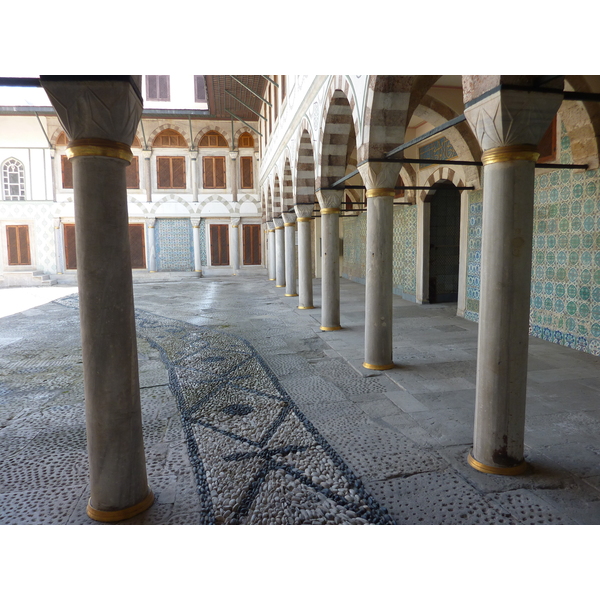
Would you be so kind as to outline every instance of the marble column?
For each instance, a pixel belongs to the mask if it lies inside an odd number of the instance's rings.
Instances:
[[[285,248],[285,273],[286,291],[285,296],[290,297],[294,297],[298,296],[297,291],[296,264],[296,213],[282,213],[282,217],[284,222]]]
[[[65,271],[64,241],[61,219],[59,218],[54,218],[55,243],[56,255],[56,267],[57,275],[62,275]]]
[[[465,114],[483,149],[483,208],[481,270],[474,440],[473,450],[468,459],[472,467],[486,473],[515,475],[525,471],[524,447],[532,246],[535,163],[538,157],[537,145],[551,122],[562,101],[562,82],[557,93],[525,92],[500,89],[479,99],[464,98],[468,104]]]
[[[239,152],[237,151],[230,151],[229,154],[231,161],[232,169],[231,180],[232,202],[238,202],[238,170],[237,166],[238,164],[237,160]]]
[[[232,273],[234,275],[238,274],[240,267],[240,229],[239,227],[241,219],[237,217],[235,218],[231,218],[230,237],[230,245]]]
[[[266,222],[268,234],[268,265],[267,263],[269,281],[276,281],[276,246],[275,225],[273,221]]]
[[[200,226],[201,218],[197,217],[193,217],[190,219],[192,226],[193,237],[194,259],[194,268],[195,272],[201,275],[202,271],[201,253],[200,234]]]
[[[386,370],[394,367],[392,341],[393,329],[393,201],[395,194],[394,186],[398,178],[399,166],[393,163],[369,162],[358,167],[366,187],[367,209],[366,268],[365,309],[365,359],[363,364],[365,368],[376,370]]]
[[[149,150],[142,150],[142,154],[144,159],[144,165],[143,169],[144,175],[144,183],[146,192],[146,196],[147,202],[152,202],[152,186],[151,169],[151,165],[152,149]]]
[[[89,461],[90,493],[87,513],[92,519],[108,522],[128,519],[146,510],[155,501],[147,479],[143,441],[130,251],[125,168],[132,158],[130,147],[142,113],[141,78],[115,77],[114,81],[82,77],[41,76],[41,82],[70,140],[66,153],[73,165],[79,299],[84,377],[87,441]]]
[[[276,266],[276,287],[280,288],[285,287],[285,240],[283,220],[281,217],[277,217],[273,219],[275,226],[275,238],[276,258],[275,262]]]
[[[341,329],[340,320],[340,286],[339,263],[339,218],[340,208],[343,197],[343,190],[319,190],[317,194],[320,206],[321,220],[322,254],[322,272],[321,327],[321,331],[331,331]]]
[[[197,162],[198,150],[190,150],[191,168],[191,175],[192,197],[192,201],[197,204],[198,201],[198,190],[197,177],[198,173]]]
[[[155,226],[156,218],[146,218],[147,232],[148,260],[148,270],[152,273],[156,272],[156,260],[155,237]]]
[[[297,217],[298,237],[298,269],[299,309],[310,309],[314,308],[313,301],[312,254],[311,224],[313,209],[313,204],[298,204],[294,206]]]

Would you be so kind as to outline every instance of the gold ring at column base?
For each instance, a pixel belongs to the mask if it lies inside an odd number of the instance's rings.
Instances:
[[[114,141],[103,139],[90,138],[88,139],[80,139],[70,142],[67,147],[66,154],[69,159],[82,156],[96,156],[123,159],[130,164],[133,156],[129,145]]]
[[[94,509],[91,505],[91,498],[88,503],[86,511],[88,517],[96,521],[105,522],[115,522],[125,520],[136,516],[151,507],[154,502],[154,495],[151,489],[148,487],[148,493],[142,501],[135,505],[124,509],[112,511],[106,511]]]
[[[275,281],[276,279],[275,278],[271,278],[271,279],[268,280],[270,281]]]
[[[475,469],[486,474],[507,475],[519,475],[526,471],[528,465],[524,460],[520,463],[511,467],[506,467],[490,466],[477,461],[470,452],[467,458],[468,464]]]
[[[395,197],[396,193],[395,189],[391,188],[373,188],[366,191],[366,198],[379,197],[388,196]]]
[[[297,220],[297,222],[309,222],[313,219],[310,217],[298,217]]]
[[[341,326],[329,327],[320,326],[320,330],[325,331],[332,331],[341,330],[342,328]]]
[[[296,297],[299,295],[297,294],[285,294],[285,297]]]
[[[277,288],[284,288],[287,286],[283,285],[276,285]]]
[[[336,214],[340,213],[340,208],[321,208],[320,211],[321,215]]]
[[[316,307],[312,306],[298,306],[298,309],[313,309]]]
[[[391,369],[395,367],[395,364],[393,363],[383,366],[374,365],[364,362],[363,363],[363,367],[372,370],[387,370]]]
[[[295,221],[290,223],[286,223],[285,222],[284,227],[292,227],[296,225]]]
[[[515,161],[522,160],[536,162],[540,155],[535,145],[516,145],[514,146],[509,146],[493,148],[484,152],[481,158],[483,165],[487,165],[500,162]]]

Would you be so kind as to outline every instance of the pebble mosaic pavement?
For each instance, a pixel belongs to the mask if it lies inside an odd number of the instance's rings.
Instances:
[[[583,411],[567,414],[531,402],[528,432],[534,430],[527,452],[535,467],[526,477],[508,478],[479,474],[465,464],[472,437],[475,324],[452,316],[452,305],[417,306],[395,297],[394,359],[403,367],[380,374],[359,368],[362,336],[360,310],[365,288],[342,279],[342,317],[345,330],[324,335],[319,331],[318,311],[297,311],[294,298],[285,298],[261,275],[134,285],[143,422],[148,478],[157,500],[147,512],[121,524],[310,524],[333,523],[462,524],[549,524],[600,523],[600,470],[596,468],[598,410],[589,402],[599,381],[590,377],[599,359],[551,344],[551,352],[572,353],[560,358],[565,366],[583,357],[579,372],[585,394]],[[96,524],[85,516],[88,488],[81,353],[75,295],[0,320],[0,468],[0,524]],[[577,426],[577,439],[560,435],[564,421]],[[536,339],[534,346],[546,351],[548,343]],[[569,449],[582,452],[569,464]],[[318,284],[315,280],[315,303],[320,302]]]

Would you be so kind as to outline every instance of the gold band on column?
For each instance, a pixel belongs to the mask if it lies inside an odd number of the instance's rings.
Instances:
[[[297,220],[297,222],[309,222],[313,219],[310,217],[298,217]]]
[[[283,226],[278,226],[280,227],[276,227],[275,230],[279,230],[283,229]]]
[[[325,331],[332,331],[341,330],[342,328],[341,326],[329,327],[320,326],[320,330]]]
[[[395,189],[391,188],[373,188],[366,191],[366,197],[368,198],[377,197],[388,196],[395,197],[396,193]]]
[[[135,505],[124,509],[113,511],[104,511],[93,508],[90,500],[87,507],[86,512],[91,519],[102,522],[115,522],[125,520],[133,517],[147,510],[154,502],[154,495],[151,489],[149,488],[146,496],[142,501]]]
[[[286,223],[285,222],[284,227],[291,227],[295,226],[296,223],[295,222],[289,222],[291,223]]]
[[[523,473],[527,468],[527,464],[524,460],[520,463],[511,467],[499,467],[486,465],[474,459],[471,453],[469,453],[467,460],[470,466],[479,471],[487,474],[506,475],[518,475]]]
[[[312,306],[298,306],[298,309],[313,309],[316,307]]]
[[[266,230],[270,233],[275,231],[275,229],[268,229]]]
[[[535,145],[515,145],[495,148],[485,151],[482,155],[482,159],[483,165],[493,164],[494,163],[520,160],[536,162],[540,155]]]
[[[297,294],[286,294],[283,296],[288,297],[296,297],[299,295]]]
[[[67,147],[66,154],[69,159],[82,156],[98,156],[122,159],[131,164],[133,155],[129,146],[123,143],[104,139],[89,138],[75,140],[70,142]]]
[[[275,278],[270,278],[269,281],[274,281],[277,279]]]
[[[284,288],[287,286],[283,285],[276,285],[277,288]]]
[[[395,365],[394,363],[388,364],[390,365],[381,366],[369,364],[370,363],[363,362],[363,367],[368,369],[375,370],[387,370],[392,369]]]
[[[340,208],[321,208],[320,211],[321,215],[334,214],[336,214],[340,212]]]

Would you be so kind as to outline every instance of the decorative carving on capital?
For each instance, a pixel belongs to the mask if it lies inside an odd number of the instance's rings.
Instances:
[[[273,221],[275,228],[279,228],[284,226],[283,225],[284,222],[282,218],[274,218]]]
[[[320,190],[317,192],[317,196],[319,203],[321,209],[330,208],[340,208],[343,198],[344,194],[344,190]]]
[[[230,222],[231,222],[232,227],[238,227],[241,221],[241,218],[239,217],[233,217],[235,218],[231,218]]]
[[[60,229],[61,222],[61,218],[59,217],[53,219],[54,224],[54,228],[56,229]]]
[[[402,165],[399,163],[373,162],[369,162],[358,166],[359,172],[365,184],[366,189],[394,188],[398,179],[399,173]]]
[[[42,77],[41,83],[57,113],[60,122],[70,140],[87,139],[105,139],[122,143],[130,146],[133,142],[143,109],[142,102],[131,84],[125,81],[95,80],[49,80]]]
[[[198,155],[198,150],[196,149],[194,150],[190,150],[189,152],[191,160],[196,160]]]
[[[275,223],[272,221],[267,221],[266,224],[268,229],[270,230],[274,230],[275,228]]]
[[[149,217],[151,218],[146,218],[146,225],[150,228],[156,227],[155,226],[156,218],[154,217]]]
[[[150,149],[146,150],[142,150],[142,155],[145,160],[150,160],[152,156],[152,150]]]
[[[237,159],[238,157],[239,152],[237,151],[230,151],[229,153],[229,157],[233,160]]]
[[[311,218],[313,214],[314,206],[313,204],[296,204],[294,207],[297,217],[302,218]]]
[[[296,214],[294,213],[282,213],[282,216],[284,223],[295,223],[296,221]]]
[[[550,124],[562,102],[563,98],[562,93],[545,93],[514,90],[500,90],[495,93],[486,97],[465,109],[465,115],[469,124],[478,140],[483,151],[498,147],[528,145],[537,146]]]
[[[198,228],[201,220],[201,218],[197,217],[191,217],[190,220],[193,228]]]

